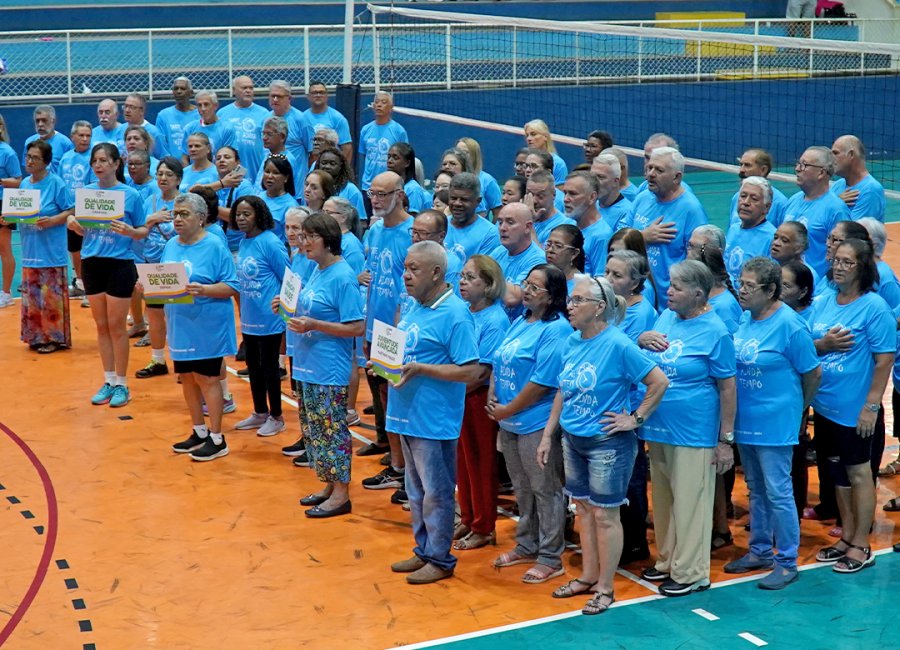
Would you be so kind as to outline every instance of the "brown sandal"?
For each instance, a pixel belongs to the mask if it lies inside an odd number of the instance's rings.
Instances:
[[[483,547],[490,544],[496,546],[496,536],[495,532],[485,535],[472,531],[467,535],[453,542],[452,546],[454,550],[472,550]]]
[[[582,611],[582,615],[595,615],[600,614],[608,610],[615,601],[614,593],[598,592],[583,606]],[[608,603],[602,603],[603,599],[608,599]]]
[[[587,593],[600,581],[596,581],[590,583],[579,578],[571,580],[558,588],[552,593],[552,597],[557,599],[568,598]],[[583,585],[584,589],[576,591],[575,589],[575,585]]]

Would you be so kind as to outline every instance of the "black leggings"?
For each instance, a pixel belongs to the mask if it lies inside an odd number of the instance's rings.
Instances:
[[[254,412],[261,414],[267,413],[276,418],[282,416],[281,391],[281,381],[279,365],[279,358],[282,333],[267,335],[254,335],[244,334],[246,357],[254,408]]]

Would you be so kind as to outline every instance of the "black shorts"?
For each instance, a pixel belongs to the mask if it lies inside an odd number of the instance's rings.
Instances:
[[[164,309],[165,305],[163,304],[159,304],[155,303],[151,304],[145,302],[145,307],[149,309],[156,309],[160,310]]]
[[[0,229],[7,229],[11,231],[13,231],[17,230],[17,223],[9,223],[3,226],[0,226]]]
[[[209,359],[173,361],[174,372],[178,374],[189,373],[194,373],[202,376],[211,377],[219,377],[222,367],[223,357],[218,357]]]
[[[82,265],[82,276],[85,292],[88,296],[103,293],[118,298],[131,298],[138,276],[134,261],[114,258],[91,257],[83,260]]]
[[[83,235],[80,235],[69,229],[67,229],[67,249],[69,253],[81,252],[83,240]]]
[[[831,457],[839,457],[841,465],[846,467],[870,463],[874,436],[863,437],[858,434],[855,427],[850,427],[839,424],[827,418],[817,411],[815,415],[815,436],[817,441],[822,437],[828,440],[827,448],[833,450]]]

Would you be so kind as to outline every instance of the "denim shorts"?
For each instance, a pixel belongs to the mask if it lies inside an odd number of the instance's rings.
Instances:
[[[637,453],[637,438],[633,432],[625,432],[609,437],[603,435],[590,437],[573,436],[563,429],[562,440],[565,474],[565,492],[574,499],[588,501],[592,506],[614,508],[628,503],[627,492]]]

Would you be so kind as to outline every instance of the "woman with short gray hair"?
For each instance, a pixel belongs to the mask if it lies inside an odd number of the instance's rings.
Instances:
[[[894,311],[900,304],[900,283],[891,268],[882,258],[887,242],[887,236],[884,224],[873,217],[865,217],[856,221],[867,230],[872,242],[879,278],[877,292],[888,304]]]

